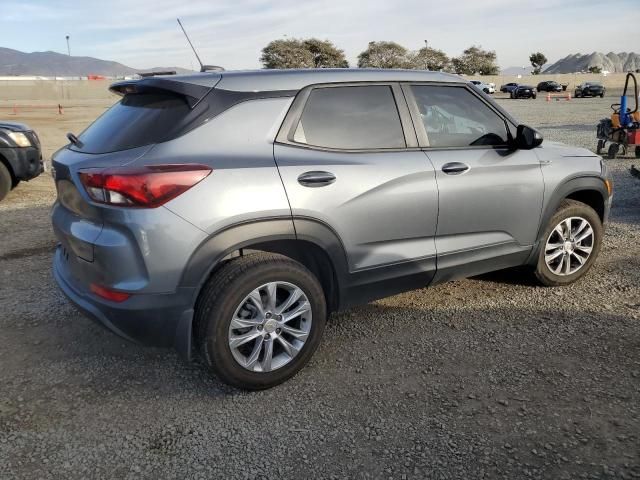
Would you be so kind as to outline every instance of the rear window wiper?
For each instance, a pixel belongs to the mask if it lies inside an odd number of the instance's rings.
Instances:
[[[82,148],[83,147],[83,143],[80,141],[76,135],[70,132],[66,134],[66,136],[71,143],[76,146],[80,148]]]

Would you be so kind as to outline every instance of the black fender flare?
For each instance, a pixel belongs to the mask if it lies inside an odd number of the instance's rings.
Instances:
[[[347,257],[342,242],[336,232],[323,222],[310,218],[277,217],[266,219],[252,220],[231,225],[213,233],[203,241],[190,258],[182,274],[180,286],[194,289],[194,305],[201,289],[213,271],[223,259],[233,252],[253,245],[274,242],[281,240],[298,240],[312,243],[324,251],[331,262],[338,284],[338,293],[341,294],[348,271]]]
[[[549,221],[557,210],[563,200],[572,194],[576,192],[587,190],[593,190],[600,193],[605,207],[603,222],[607,220],[607,202],[609,195],[604,178],[595,174],[593,175],[579,175],[566,179],[560,184],[556,188],[551,195],[542,213],[537,234],[537,240],[527,263],[532,264],[537,258],[538,250],[542,235]]]

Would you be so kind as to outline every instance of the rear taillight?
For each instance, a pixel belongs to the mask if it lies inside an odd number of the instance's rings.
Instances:
[[[130,298],[131,294],[110,289],[100,285],[93,283],[89,285],[91,292],[100,297],[107,300],[118,303],[122,302]]]
[[[153,208],[160,206],[183,193],[207,177],[213,171],[210,167],[198,164],[172,164],[168,165],[155,165],[132,167],[115,167],[104,169],[88,169],[80,172],[80,179],[88,194],[94,201],[115,206]]]

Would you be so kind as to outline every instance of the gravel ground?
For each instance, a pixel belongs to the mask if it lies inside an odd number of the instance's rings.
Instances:
[[[0,206],[0,366],[0,478],[423,478],[446,479],[497,478],[511,479],[640,478],[640,182],[627,174],[632,158],[608,162],[617,189],[602,255],[586,279],[573,286],[556,289],[537,288],[522,271],[502,272],[400,295],[331,316],[323,343],[306,369],[288,383],[266,392],[247,393],[229,389],[210,377],[200,364],[184,365],[172,351],[130,345],[78,315],[55,286],[49,271],[54,241],[47,216],[55,192],[47,175],[19,187]],[[548,102],[540,100],[498,100],[524,122],[540,128],[546,138],[594,148],[594,123],[607,114],[612,98]],[[78,130],[101,110],[67,110],[64,119],[26,111],[23,118],[39,129],[50,154],[68,129]]]

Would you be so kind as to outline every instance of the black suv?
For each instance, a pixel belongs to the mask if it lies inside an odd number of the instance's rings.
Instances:
[[[27,181],[36,177],[43,171],[42,154],[39,140],[35,132],[25,124],[5,121],[0,121],[0,201],[21,181]]]
[[[585,82],[575,87],[574,97],[579,97],[598,96],[601,98],[603,98],[606,92],[605,88],[601,83],[597,82]]]
[[[536,89],[532,86],[528,85],[519,85],[511,91],[510,96],[513,99],[525,98],[529,98],[536,99],[537,95]]]
[[[540,82],[537,86],[537,91],[540,92],[559,92],[563,91],[563,86],[558,83],[554,81],[543,81],[545,82]]]

